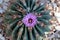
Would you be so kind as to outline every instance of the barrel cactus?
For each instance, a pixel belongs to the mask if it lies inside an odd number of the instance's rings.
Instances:
[[[6,11],[6,13],[4,17],[5,18],[4,23],[8,25],[7,26],[6,32],[7,36],[12,36],[12,40],[37,40],[40,38],[38,37],[43,37],[45,33],[46,32],[50,31],[49,26],[50,25],[49,20],[51,17],[48,10],[45,10],[45,5],[44,4],[40,5],[42,4],[37,5],[36,2],[36,0],[28,0],[20,1],[22,0],[17,0],[17,1],[13,3],[8,11]]]

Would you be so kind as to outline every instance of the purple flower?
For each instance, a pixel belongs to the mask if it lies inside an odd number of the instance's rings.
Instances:
[[[37,18],[36,15],[35,15],[31,13],[28,14],[24,17],[22,21],[26,26],[27,27],[34,27],[35,26],[37,22]]]

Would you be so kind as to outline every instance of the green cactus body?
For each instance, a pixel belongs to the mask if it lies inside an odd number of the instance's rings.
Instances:
[[[6,32],[7,34],[7,36],[12,36],[13,37],[12,40],[38,40],[38,38],[39,37],[43,37],[44,36],[44,32],[48,32],[50,29],[49,28],[49,24],[50,26],[49,20],[51,17],[49,14],[49,13],[48,9],[46,12],[45,7],[44,3],[43,5],[38,4],[40,5],[38,6],[36,6],[36,1],[34,0],[24,0],[25,2],[24,4],[22,1],[18,0],[16,2],[11,5],[10,10],[6,12],[5,17],[5,24],[8,24]],[[43,22],[43,26],[42,24]],[[38,35],[38,37],[36,36]]]

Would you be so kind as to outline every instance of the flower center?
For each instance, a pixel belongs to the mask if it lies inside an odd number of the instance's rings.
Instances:
[[[32,23],[33,21],[33,19],[29,18],[28,21],[28,23]]]

